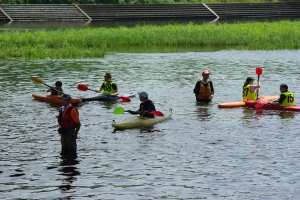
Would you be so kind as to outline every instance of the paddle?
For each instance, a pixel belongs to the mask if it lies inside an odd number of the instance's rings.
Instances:
[[[34,83],[39,84],[43,84],[58,92],[61,93],[61,91],[60,91],[49,85],[48,85],[38,78],[36,77],[31,77],[31,79]]]
[[[263,73],[263,69],[261,68],[256,68],[256,73],[258,76],[258,81],[259,83],[259,78],[262,74]],[[257,91],[257,98],[255,99],[258,99],[259,88]]]
[[[113,112],[115,114],[123,114],[125,111],[123,107],[116,107]],[[152,111],[149,113],[157,116],[164,116],[164,114],[160,111]]]
[[[85,91],[89,90],[93,91],[95,90],[90,89],[87,85],[83,84],[78,84],[78,90]],[[128,97],[122,96],[117,96],[124,102],[129,102],[132,100]]]

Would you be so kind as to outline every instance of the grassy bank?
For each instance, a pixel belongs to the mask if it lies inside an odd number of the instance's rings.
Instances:
[[[104,57],[107,47],[130,46],[138,46],[146,48],[152,46],[175,46],[214,47],[250,50],[267,50],[290,49],[300,49],[300,21],[282,21],[271,23],[263,22],[224,24],[209,24],[197,25],[192,23],[185,25],[143,26],[138,26],[131,28],[126,27],[108,28],[96,28],[68,29],[52,31],[41,30],[33,31],[5,31],[0,34],[0,59],[13,58],[73,58]]]

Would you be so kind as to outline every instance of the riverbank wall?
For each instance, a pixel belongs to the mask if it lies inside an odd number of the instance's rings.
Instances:
[[[261,19],[272,18],[300,18],[300,2],[279,2],[277,3],[220,3],[198,4],[132,4],[128,5],[118,4],[96,4],[82,5],[60,4],[5,4],[0,4],[0,21],[4,22],[15,21],[115,21],[146,20],[176,20],[189,19],[200,20],[234,19],[257,18]]]

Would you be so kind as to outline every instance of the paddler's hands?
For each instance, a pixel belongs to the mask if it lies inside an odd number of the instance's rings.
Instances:
[[[128,111],[131,115],[133,111],[129,110],[126,110],[127,113]]]

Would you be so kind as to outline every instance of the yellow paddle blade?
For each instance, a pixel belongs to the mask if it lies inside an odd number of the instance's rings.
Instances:
[[[39,84],[44,84],[44,82],[38,78],[36,77],[31,77],[31,80],[36,83]]]

